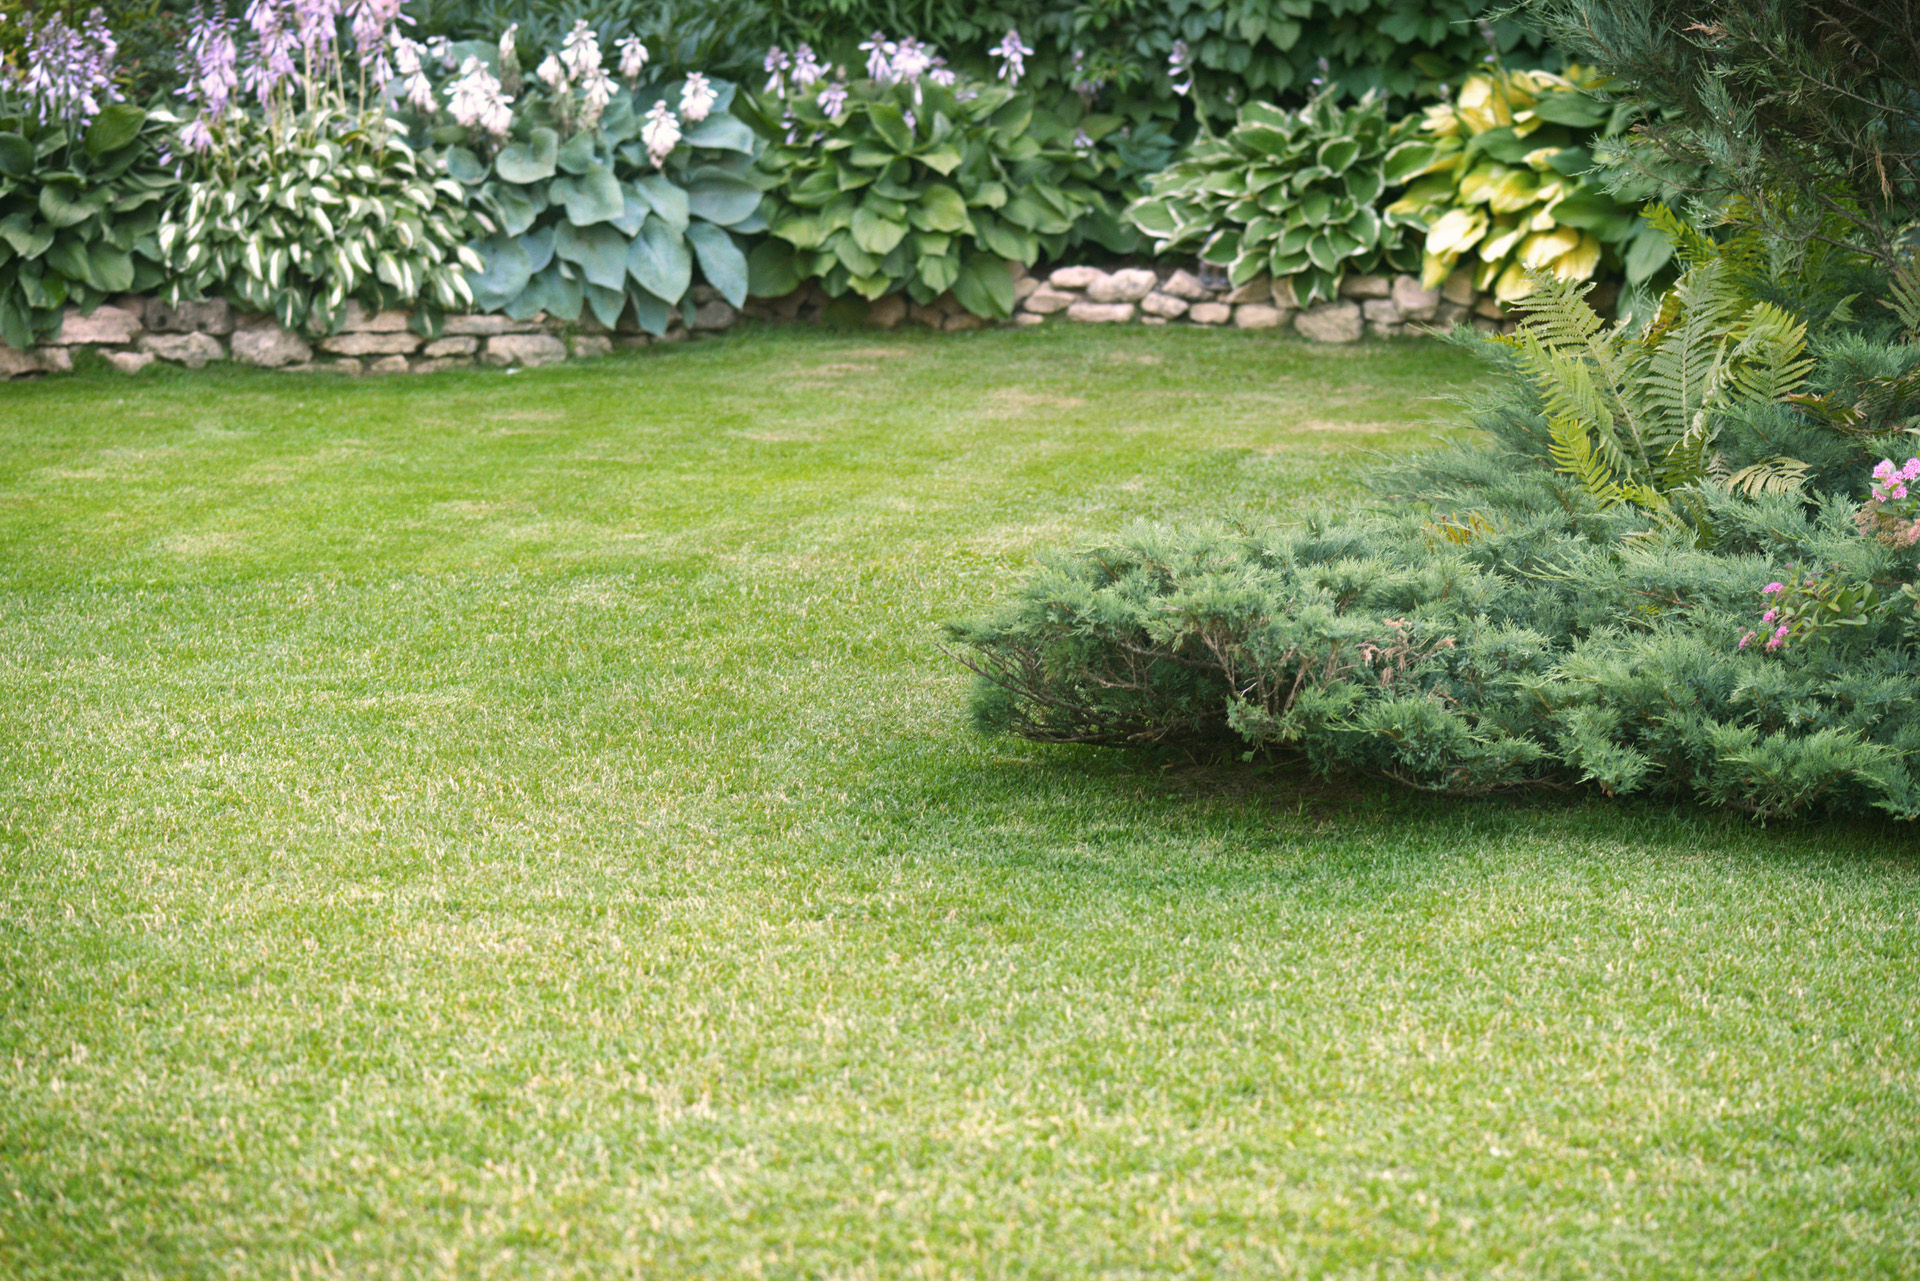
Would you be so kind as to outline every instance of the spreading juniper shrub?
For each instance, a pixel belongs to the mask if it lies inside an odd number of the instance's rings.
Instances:
[[[1920,818],[1920,464],[1907,468],[1920,415],[1920,280],[1881,281],[1894,306],[1846,298],[1811,318],[1788,309],[1795,298],[1829,295],[1770,275],[1749,242],[1718,245],[1675,229],[1688,269],[1652,320],[1633,333],[1600,324],[1574,287],[1542,282],[1523,332],[1508,342],[1472,341],[1499,370],[1495,388],[1462,410],[1476,437],[1381,471],[1360,509],[1252,531],[1215,523],[1135,527],[1113,540],[1049,557],[999,611],[950,629],[977,681],[971,711],[980,728],[1048,742],[1179,746],[1270,755],[1325,774],[1357,771],[1461,795],[1540,785],[1595,786],[1609,795],[1686,798],[1769,817],[1875,809]]]

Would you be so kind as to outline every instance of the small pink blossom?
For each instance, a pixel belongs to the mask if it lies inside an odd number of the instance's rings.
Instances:
[[[1788,627],[1782,625],[1767,642],[1765,648],[1770,651],[1776,650],[1784,644],[1788,631]]]
[[[1754,637],[1756,633],[1752,631],[1749,631],[1739,640],[1737,648],[1744,649],[1747,645]]]
[[[1784,591],[1784,585],[1779,582],[1772,582],[1761,589],[1761,594],[1774,594]]]

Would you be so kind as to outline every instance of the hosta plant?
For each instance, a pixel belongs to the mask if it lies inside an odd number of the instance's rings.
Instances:
[[[464,271],[481,265],[467,245],[485,226],[466,206],[462,187],[441,175],[437,160],[417,152],[379,120],[322,107],[281,131],[261,116],[235,115],[225,124],[220,146],[198,156],[181,199],[169,210],[157,234],[172,275],[168,291],[176,298],[215,293],[253,310],[271,313],[283,325],[322,334],[338,327],[350,298],[371,308],[412,307],[428,329],[445,310],[466,310],[474,301]]]
[[[185,47],[186,97],[194,110],[176,138],[188,181],[157,230],[175,298],[216,292],[251,309],[271,313],[285,326],[322,334],[338,327],[350,298],[372,308],[409,306],[421,327],[432,332],[442,312],[472,304],[464,268],[478,264],[466,245],[486,224],[466,206],[464,189],[444,176],[438,160],[408,144],[389,112],[384,88],[394,71],[389,54],[416,48],[392,29],[398,6],[369,3],[352,5],[350,19],[337,4],[257,0],[247,10],[249,42],[218,12],[198,14]],[[235,97],[243,83],[253,102]]]
[[[1457,271],[1470,271],[1474,287],[1510,304],[1533,290],[1530,272],[1543,271],[1562,281],[1592,280],[1604,264],[1623,265],[1632,284],[1649,279],[1669,258],[1666,238],[1634,217],[1636,212],[1583,174],[1593,163],[1588,145],[1598,133],[1618,130],[1625,115],[1599,101],[1583,86],[1589,79],[1577,68],[1569,68],[1571,78],[1538,71],[1491,70],[1468,77],[1453,100],[1428,107],[1420,131],[1427,157],[1405,194],[1385,209],[1387,220],[1423,232],[1421,279],[1433,288]]]
[[[16,77],[0,67],[0,339],[24,349],[56,328],[67,303],[88,311],[110,293],[151,288],[161,275],[154,233],[162,205],[178,183],[160,161],[165,129],[142,108],[118,100],[114,62],[117,46],[100,10],[75,27],[56,11],[27,31],[22,73]]]
[[[1417,120],[1389,121],[1383,101],[1371,94],[1343,107],[1327,89],[1297,111],[1250,103],[1224,137],[1201,136],[1178,163],[1153,180],[1150,193],[1129,208],[1128,217],[1153,240],[1156,253],[1185,252],[1225,268],[1236,285],[1266,273],[1289,281],[1299,304],[1333,299],[1346,272],[1372,272],[1384,266],[1408,272],[1417,268],[1420,256],[1398,224],[1382,219],[1376,208],[1381,195],[1433,161],[1432,146],[1412,140]]]
[[[86,123],[40,122],[29,116],[0,117],[0,339],[22,349],[55,330],[66,304],[89,310],[111,294],[153,289],[164,276],[156,233],[163,205],[179,186],[177,178],[157,160],[166,130],[141,107],[114,103]]]
[[[581,21],[557,53],[547,52],[526,76],[512,31],[498,44],[455,44],[450,52],[461,73],[447,88],[447,115],[432,114],[432,137],[447,146],[447,168],[497,227],[475,246],[482,264],[471,279],[476,307],[526,318],[542,311],[572,321],[588,313],[611,328],[627,313],[646,331],[663,333],[677,308],[687,309],[695,271],[737,306],[747,297],[747,261],[740,239],[759,230],[760,192],[751,177],[760,139],[730,111],[735,87],[696,73],[669,81],[645,80],[646,48],[631,36],[617,44],[619,78],[607,71],[597,36]]]
[[[970,313],[995,319],[1009,316],[1014,302],[1007,262],[1029,265],[1068,246],[1082,217],[1102,202],[1089,174],[1075,169],[1096,143],[1089,130],[1037,105],[1030,94],[1017,88],[1018,42],[1014,40],[1005,83],[987,83],[955,75],[918,43],[874,38],[867,76],[852,81],[811,71],[771,85],[754,103],[757,124],[772,141],[761,160],[762,208],[771,236],[753,252],[753,293],[775,297],[811,280],[835,298],[851,292],[869,300],[899,291],[924,304],[949,291]]]

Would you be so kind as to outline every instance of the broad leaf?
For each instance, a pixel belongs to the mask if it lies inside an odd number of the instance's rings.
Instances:
[[[603,165],[595,164],[579,177],[559,177],[552,182],[551,191],[564,204],[569,221],[578,226],[610,221],[623,215],[625,208],[625,196],[611,169]]]
[[[587,282],[614,291],[625,290],[629,238],[613,227],[603,223],[584,227],[562,224],[555,230],[555,256],[579,266]]]
[[[931,184],[922,192],[919,205],[909,210],[909,218],[918,229],[929,231],[955,233],[968,229],[969,221],[965,203],[954,188],[941,184]]]
[[[904,224],[887,220],[864,205],[852,214],[850,229],[855,241],[863,250],[876,255],[887,255],[904,238],[907,229]]]
[[[85,136],[85,148],[90,156],[99,157],[121,149],[134,141],[146,123],[147,113],[145,109],[130,103],[120,102],[107,105],[96,115]]]
[[[695,220],[689,224],[685,237],[695,251],[702,276],[735,307],[742,306],[748,294],[749,270],[747,258],[723,228],[702,220]]]
[[[1013,284],[1005,262],[984,254],[973,254],[962,267],[952,287],[955,298],[969,311],[978,316],[1003,319],[1010,315],[1014,301]]]
[[[770,298],[784,297],[800,286],[801,278],[795,265],[793,250],[781,240],[769,239],[759,243],[748,257],[749,292],[753,297]]]
[[[741,178],[708,168],[705,172],[698,171],[686,188],[686,203],[690,214],[724,226],[734,225],[752,215],[759,206],[762,194],[758,188]]]
[[[651,173],[638,179],[635,185],[646,197],[656,215],[663,220],[677,233],[683,233],[689,221],[690,210],[686,193],[660,173]]]
[[[474,246],[485,266],[480,273],[468,273],[468,281],[473,293],[475,311],[485,312],[498,310],[526,289],[533,270],[531,259],[518,239],[507,234],[496,234]]]
[[[552,177],[555,172],[559,141],[557,133],[548,127],[535,127],[526,141],[516,140],[505,147],[494,162],[495,171],[507,181],[517,183],[532,183]]]
[[[681,232],[655,214],[646,218],[639,235],[628,245],[627,270],[634,281],[649,292],[670,302],[679,300],[686,292],[691,281],[692,257]]]

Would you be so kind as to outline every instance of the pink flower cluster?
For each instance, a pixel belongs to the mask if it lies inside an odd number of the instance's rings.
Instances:
[[[1920,479],[1920,457],[1912,458],[1902,467],[1897,468],[1891,460],[1884,460],[1874,468],[1873,475],[1876,482],[1872,489],[1873,499],[1878,502],[1898,501],[1908,498],[1910,483]]]
[[[1904,466],[1898,466],[1889,459],[1881,462],[1874,468],[1869,500],[1855,514],[1855,522],[1861,533],[1894,548],[1905,548],[1920,543],[1920,481],[1920,458],[1910,458]]]

